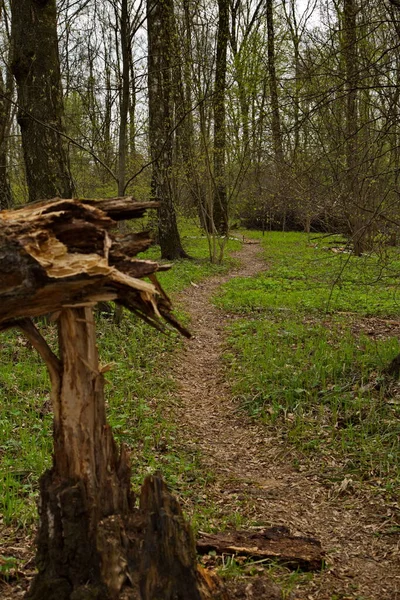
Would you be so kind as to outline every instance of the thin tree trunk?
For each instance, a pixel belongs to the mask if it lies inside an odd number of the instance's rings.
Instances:
[[[243,153],[249,153],[249,140],[250,136],[249,131],[249,95],[246,89],[246,83],[244,78],[243,59],[238,45],[237,32],[237,25],[238,11],[240,7],[240,0],[231,1],[231,32],[230,36],[232,52],[233,52],[235,76],[238,87],[238,95],[240,110],[242,130],[242,143]]]
[[[273,148],[275,164],[275,185],[277,192],[278,203],[282,212],[282,231],[286,230],[287,207],[282,184],[283,178],[284,157],[282,135],[281,129],[280,112],[276,71],[275,37],[273,9],[273,0],[267,0],[266,7],[268,41],[267,45],[268,63],[269,87],[270,91],[272,120],[271,121]]]
[[[179,167],[177,178],[181,172],[181,178],[177,182],[180,189],[180,203],[189,207],[197,207],[199,196],[198,166],[195,161],[194,140],[194,128],[192,102],[192,47],[192,26],[189,0],[183,0],[183,27],[178,31],[176,22],[174,26],[176,33],[174,41],[174,51],[176,55],[177,63],[175,68],[176,94],[176,115],[177,125],[175,139],[176,151]]]
[[[268,36],[268,64],[269,84],[271,100],[272,122],[272,132],[274,152],[276,163],[280,169],[282,166],[284,157],[280,118],[280,112],[278,94],[278,89],[276,72],[275,39],[273,11],[273,0],[267,0],[266,5],[267,26]]]
[[[12,207],[13,201],[11,187],[9,179],[8,160],[8,145],[11,122],[11,99],[13,91],[12,81],[7,73],[7,82],[5,86],[2,72],[0,70],[0,210]]]
[[[229,229],[228,212],[228,201],[226,185],[225,159],[226,157],[226,111],[225,106],[226,84],[227,62],[227,52],[229,37],[229,0],[218,0],[218,25],[215,81],[213,102],[214,114],[214,182],[215,186],[213,208],[213,216],[214,224],[218,232],[222,235],[227,235]]]
[[[122,76],[120,96],[120,120],[119,131],[118,154],[118,195],[123,196],[125,192],[126,168],[127,146],[127,125],[129,109],[130,89],[130,64],[131,60],[130,43],[130,31],[128,13],[128,0],[122,0],[121,5],[121,11],[118,15],[120,23],[119,27],[120,29],[121,52],[122,60]]]
[[[135,166],[136,157],[136,137],[137,133],[136,128],[136,96],[137,92],[136,85],[136,77],[133,62],[132,52],[130,52],[130,85],[131,89],[129,103],[129,147],[131,162]]]
[[[346,203],[350,204],[349,220],[353,237],[354,251],[357,256],[363,252],[363,220],[360,207],[360,195],[358,175],[358,98],[357,88],[358,84],[357,37],[357,9],[356,0],[344,0],[343,11],[343,38],[344,45],[343,50],[345,62],[346,86],[346,160],[346,188],[347,194]]]

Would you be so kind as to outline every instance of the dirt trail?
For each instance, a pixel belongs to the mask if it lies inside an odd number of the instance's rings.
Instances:
[[[390,530],[390,525],[398,513],[399,505],[387,505],[370,491],[350,481],[333,484],[320,473],[318,468],[302,461],[284,439],[268,429],[254,423],[238,412],[236,404],[232,399],[221,359],[229,316],[212,305],[211,298],[221,284],[233,277],[250,277],[267,268],[260,256],[260,245],[246,242],[238,256],[241,266],[226,276],[217,276],[185,291],[178,299],[191,316],[191,329],[195,337],[187,343],[174,368],[175,378],[179,386],[181,402],[179,413],[181,442],[189,447],[195,445],[199,452],[205,469],[215,474],[215,480],[205,489],[206,501],[218,506],[218,520],[223,521],[225,515],[237,512],[245,521],[265,525],[287,525],[293,534],[310,535],[320,540],[327,554],[328,569],[295,588],[292,597],[300,600],[400,600],[400,566],[399,535]],[[260,600],[269,596],[260,594]]]

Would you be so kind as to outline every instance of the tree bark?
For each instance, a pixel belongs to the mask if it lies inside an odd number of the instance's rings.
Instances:
[[[229,228],[228,202],[225,167],[226,143],[226,113],[225,104],[226,84],[227,62],[227,52],[229,37],[229,0],[218,0],[218,27],[216,57],[216,64],[214,94],[213,100],[214,118],[214,186],[213,219],[216,230],[222,235],[227,235]]]
[[[226,597],[217,582],[208,582],[196,563],[195,543],[189,526],[185,521],[178,503],[170,494],[160,477],[149,477],[143,485],[139,507],[135,508],[135,497],[131,490],[129,457],[124,447],[118,448],[106,419],[104,397],[104,380],[97,354],[94,318],[91,308],[64,309],[59,316],[60,364],[57,377],[53,374],[54,446],[53,467],[41,477],[40,527],[38,537],[37,567],[39,571],[27,596],[31,600],[111,600],[116,598],[150,600],[201,600]]]
[[[273,0],[267,0],[266,5],[267,26],[268,36],[268,66],[269,84],[271,100],[272,122],[272,131],[274,154],[276,163],[279,169],[281,168],[283,163],[283,148],[281,128],[280,117],[280,112],[278,94],[278,89],[276,71],[275,38],[273,11]]]
[[[173,0],[147,0],[148,51],[148,83],[149,105],[149,136],[151,156],[153,165],[152,186],[152,196],[160,202],[158,232],[162,258],[171,260],[187,257],[181,243],[175,211],[172,179],[173,157],[174,103],[173,76],[173,64],[174,56],[170,54],[174,44],[174,37]]]
[[[4,84],[3,74],[0,71],[0,210],[11,208],[13,203],[11,187],[9,179],[8,166],[8,143],[11,120],[11,104],[10,99],[12,95],[12,88],[8,85]]]
[[[128,514],[135,501],[130,490],[130,471],[128,458],[124,449],[118,450],[106,421],[103,389],[104,381],[98,362],[93,314],[91,308],[63,309],[59,318],[60,369],[58,386],[53,384],[54,438],[53,468],[41,478],[40,528],[38,538],[37,566],[39,571],[28,597],[52,600],[71,597],[73,591],[76,597],[112,597],[121,590],[127,576],[126,567],[115,537],[122,534],[122,525],[119,519]]]
[[[357,41],[357,7],[356,0],[344,0],[343,11],[343,51],[345,63],[346,85],[346,145],[345,149],[346,155],[346,205],[350,205],[348,217],[353,238],[354,253],[359,256],[364,250],[364,232],[362,210],[360,206],[360,193],[358,171],[358,120],[358,64]]]
[[[17,83],[18,93],[18,120],[21,130],[28,188],[30,201],[55,197],[72,197],[74,189],[68,166],[68,158],[61,132],[63,131],[63,103],[60,79],[60,71],[56,23],[56,0],[13,0],[11,4],[12,12],[12,43],[13,51],[12,70]]]
[[[204,554],[213,550],[220,554],[226,554],[256,558],[270,559],[284,564],[289,568],[310,571],[314,570],[319,571],[323,566],[325,555],[319,541],[313,538],[300,536],[292,536],[287,528],[283,526],[278,526],[256,531],[231,531],[213,534],[202,533],[197,542],[198,552]]]
[[[283,177],[284,157],[282,135],[280,113],[276,67],[275,36],[273,6],[273,0],[267,0],[266,5],[267,30],[268,36],[267,50],[268,56],[268,64],[269,86],[271,102],[271,121],[273,149],[274,160],[275,184],[277,200],[282,213],[282,230],[285,231],[286,227],[287,206],[283,188]]]
[[[128,0],[121,0],[121,13],[116,12],[116,17],[119,22],[119,26],[121,45],[122,71],[121,76],[120,105],[120,118],[118,148],[118,195],[123,196],[125,192],[126,166],[127,150],[127,126],[129,110],[130,90],[130,65],[131,59],[130,36],[130,27],[128,13]]]
[[[0,71],[0,210],[11,208],[13,203],[12,192],[9,177],[8,156],[10,131],[13,117],[12,104],[12,100],[14,89],[14,81],[10,69],[10,58],[11,54],[9,50],[6,59],[6,73],[5,78],[2,71]],[[8,32],[8,27],[7,18],[4,13],[4,7],[0,8],[0,18],[4,23],[6,32]]]

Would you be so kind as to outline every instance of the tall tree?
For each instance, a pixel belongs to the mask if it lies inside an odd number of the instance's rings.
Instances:
[[[10,131],[13,113],[12,109],[13,103],[14,81],[10,69],[10,41],[8,17],[4,8],[4,4],[0,8],[0,19],[4,27],[5,36],[7,45],[7,50],[5,54],[5,68],[0,70],[0,209],[11,208],[13,201],[11,187],[9,178],[8,157]]]
[[[358,95],[358,82],[359,78],[358,67],[357,34],[357,0],[344,0],[343,9],[343,50],[345,65],[346,97],[346,185],[347,197],[345,201],[350,205],[349,220],[354,243],[354,250],[357,255],[361,254],[364,248],[364,237],[362,207],[360,206],[359,167],[358,144],[359,140]]]
[[[120,101],[120,119],[118,149],[118,195],[123,196],[125,191],[126,168],[127,148],[127,127],[130,99],[130,66],[131,60],[130,37],[130,24],[128,12],[128,0],[121,0],[121,11],[117,18],[120,22],[120,28],[122,68],[122,75]]]
[[[171,50],[174,46],[174,9],[173,0],[147,0],[148,61],[149,130],[150,151],[153,165],[152,184],[152,195],[160,202],[158,226],[158,231],[162,257],[171,260],[188,256],[182,246],[178,229],[174,203],[172,171],[173,163],[174,107],[174,58],[171,54]]]
[[[227,62],[227,52],[230,32],[229,29],[229,0],[218,0],[218,22],[216,56],[214,98],[213,102],[214,116],[214,184],[215,186],[213,208],[213,217],[214,225],[220,234],[227,235],[229,227],[228,212],[228,202],[225,167],[226,151],[226,110],[225,106],[226,92]]]
[[[6,83],[4,80],[3,74],[0,70],[0,210],[12,207],[13,200],[9,178],[8,159],[8,145],[11,122],[12,115],[11,106],[11,100],[13,92],[13,88],[11,79],[8,72],[6,78]]]
[[[282,189],[284,157],[280,110],[278,94],[278,86],[276,68],[275,35],[273,0],[266,0],[266,14],[268,38],[267,48],[269,85],[271,105],[271,113],[272,133],[273,149],[275,165],[274,166],[275,179],[277,192],[277,198],[281,206],[283,215],[282,224],[283,231],[286,227],[286,218],[287,208]]]
[[[58,196],[63,197],[73,197],[74,187],[69,168],[68,158],[62,134],[63,128],[63,102],[60,78],[60,70],[58,49],[56,5],[55,0],[12,0],[12,70],[17,83],[18,95],[18,121],[21,129],[27,181],[30,201]]]
[[[273,0],[266,0],[266,10],[268,37],[268,69],[269,83],[271,102],[272,124],[272,131],[274,154],[277,166],[281,168],[283,163],[283,148],[280,113],[278,94],[278,87],[276,71],[275,35],[274,21]]]

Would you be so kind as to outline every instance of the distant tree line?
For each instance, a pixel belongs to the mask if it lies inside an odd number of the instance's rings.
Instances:
[[[179,238],[176,214],[196,215],[209,236],[225,236],[233,222],[264,229],[296,229],[343,232],[352,237],[357,254],[371,247],[378,236],[394,243],[398,229],[400,146],[399,104],[400,82],[400,3],[396,0],[309,0],[307,8],[301,12],[295,0],[104,0],[2,1],[1,8],[0,131],[0,207],[51,195],[109,196],[131,194],[140,199],[160,199],[158,235],[164,257],[171,258],[186,256]],[[50,55],[45,40],[28,25],[31,12],[39,6],[57,22],[58,54]],[[34,181],[40,168],[53,170],[53,186],[41,188]],[[41,138],[43,151],[28,158],[29,136]],[[65,171],[51,161],[57,146]],[[51,62],[59,64],[60,80],[56,82]],[[51,21],[41,21],[45,32]]]

